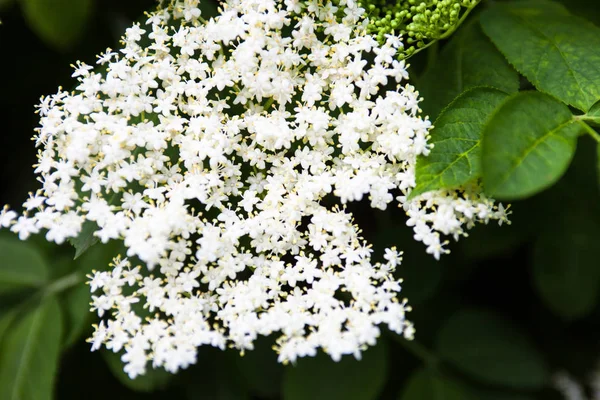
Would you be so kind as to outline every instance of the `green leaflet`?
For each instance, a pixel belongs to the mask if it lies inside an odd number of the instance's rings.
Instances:
[[[463,93],[446,108],[435,122],[430,141],[434,146],[430,154],[426,157],[419,157],[416,168],[416,186],[409,196],[413,197],[428,191],[445,188],[454,188],[467,183],[480,176],[480,142],[484,125],[489,117],[502,101],[509,97],[505,92],[491,88],[474,88]]]
[[[47,263],[37,249],[30,244],[11,237],[0,237],[0,254],[2,258],[0,262],[0,294],[6,293],[28,288],[41,286],[47,282],[49,277],[49,269]]]
[[[435,120],[443,109],[460,94],[470,88],[481,86],[493,87],[508,93],[515,93],[519,87],[518,74],[509,64],[482,32],[477,19],[475,19],[458,30],[458,31],[440,53],[435,63],[419,77],[417,87],[423,97],[423,101],[420,105],[426,115]]]
[[[377,400],[386,381],[388,366],[387,347],[384,340],[380,337],[376,346],[364,351],[360,362],[350,355],[345,356],[338,362],[333,362],[327,354],[319,353],[316,357],[299,359],[296,366],[288,366],[284,374],[283,389],[283,400]]]
[[[46,298],[35,308],[27,313],[19,321],[11,323],[11,328],[4,338],[0,347],[0,398],[4,400],[51,400],[53,396],[53,388],[59,360],[62,331],[62,314],[56,298],[52,296]]]
[[[565,319],[573,319],[580,318],[588,314],[593,310],[597,303],[600,286],[600,271],[597,260],[597,246],[600,241],[600,224],[595,214],[586,207],[577,208],[569,207],[555,217],[553,229],[543,230],[535,243],[533,263],[533,283],[546,306]]]
[[[59,49],[64,50],[70,48],[78,42],[87,25],[87,21],[91,16],[94,3],[93,0],[57,0],[53,1],[43,0],[21,0],[22,9],[27,22],[33,31],[47,43]]]
[[[399,400],[475,400],[463,386],[430,370],[420,369],[413,374],[405,385],[403,390],[398,397]]]
[[[85,252],[91,247],[98,243],[99,240],[94,234],[99,228],[95,222],[91,221],[86,221],[83,225],[80,234],[76,237],[68,240],[71,245],[75,248],[75,254],[74,259],[77,259]]]
[[[452,316],[439,332],[436,345],[437,352],[441,358],[450,363],[463,372],[486,383],[506,386],[517,389],[538,389],[545,385],[548,373],[547,368],[540,355],[525,336],[512,323],[486,311],[478,310],[463,310]]]
[[[516,199],[530,196],[550,186],[560,178],[567,168],[575,152],[577,136],[582,127],[574,120],[568,107],[549,96],[536,92],[522,92],[513,96],[502,104],[490,119],[485,127],[482,142],[482,160],[484,189],[489,194],[501,199]]]
[[[581,18],[570,15],[555,7],[549,7],[544,2],[528,2],[524,4],[516,2],[505,4],[497,3],[481,14],[481,23],[484,31],[507,58],[510,63],[530,81],[539,90],[550,94],[568,104],[586,112],[600,97],[600,28]]]

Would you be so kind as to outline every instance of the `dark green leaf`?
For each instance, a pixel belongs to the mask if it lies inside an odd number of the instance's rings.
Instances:
[[[419,157],[416,168],[416,186],[409,196],[413,197],[428,191],[446,188],[456,188],[478,178],[480,174],[480,144],[483,128],[486,121],[501,102],[508,98],[507,94],[499,90],[491,88],[473,88],[463,93],[457,98],[444,110],[436,121],[432,130],[430,143],[434,145],[429,155]]]
[[[530,3],[528,7],[516,2],[504,4],[497,3],[481,14],[481,22],[483,29],[512,65],[528,79],[538,90],[551,94],[564,102],[586,112],[600,97],[600,28],[581,18],[548,8],[544,3]]]
[[[597,303],[600,286],[600,272],[597,255],[597,247],[600,242],[600,224],[593,214],[588,213],[586,209],[568,208],[553,218],[553,228],[542,231],[536,243],[534,250],[533,277],[535,286],[546,305],[557,314],[567,319],[580,318],[591,312]]]
[[[364,352],[360,361],[351,356],[344,356],[341,361],[336,363],[326,354],[320,353],[314,358],[303,358],[297,361],[297,365],[286,367],[283,384],[283,400],[366,400],[377,399],[386,380],[388,364],[387,357],[387,347],[381,337],[378,344]]]
[[[517,72],[511,67],[482,32],[476,18],[473,21],[460,28],[448,44],[444,47],[436,61],[419,79],[418,89],[423,97],[421,107],[426,115],[435,120],[441,111],[454,99],[460,94],[470,88],[481,86],[493,87],[508,93],[516,92],[520,86]]]
[[[548,372],[543,360],[540,355],[525,336],[510,322],[488,312],[477,310],[465,310],[453,315],[439,333],[436,346],[440,357],[453,365],[458,369],[486,383],[501,385],[518,389],[537,389],[542,387],[546,382]]]
[[[403,390],[398,397],[398,400],[464,400],[475,399],[470,396],[467,390],[458,383],[429,370],[421,369],[414,373],[405,385]]]
[[[26,314],[18,321],[12,324],[0,347],[0,400],[51,400],[59,360],[62,329],[62,317],[60,308],[55,297],[46,297],[41,304]]]
[[[93,235],[98,229],[98,225],[92,221],[86,221],[83,225],[82,230],[79,235],[75,238],[69,239],[69,243],[75,248],[76,252],[74,258],[75,259],[79,258],[83,253],[93,246],[99,242],[99,239]]]
[[[120,354],[116,354],[110,351],[103,351],[102,353],[109,368],[115,377],[125,386],[134,391],[141,392],[151,392],[166,388],[170,381],[174,375],[162,369],[153,369],[150,362],[147,366],[145,374],[132,379],[124,372],[124,364],[120,358]]]
[[[67,49],[71,47],[80,40],[85,29],[93,7],[93,0],[21,0],[24,16],[31,29],[45,41],[51,45],[59,49]]]
[[[482,143],[482,161],[484,190],[491,195],[503,199],[517,199],[532,195],[554,184],[565,172],[575,152],[577,136],[582,127],[575,121],[568,107],[549,96],[536,92],[522,92],[505,101],[488,122],[485,128]]]
[[[28,243],[20,241],[15,238],[0,237],[0,254],[2,258],[0,261],[0,294],[14,291],[29,287],[37,287],[41,286],[47,282],[49,277],[49,269],[46,262],[36,248]]]

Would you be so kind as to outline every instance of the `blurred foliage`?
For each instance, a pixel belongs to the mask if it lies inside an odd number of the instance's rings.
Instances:
[[[118,355],[93,353],[85,342],[95,318],[89,312],[89,294],[85,274],[108,265],[113,245],[96,245],[75,260],[72,246],[51,247],[41,237],[20,242],[4,231],[0,235],[0,400],[77,399],[187,399],[234,400],[238,399],[451,400],[543,400],[560,398],[550,387],[550,373],[563,368],[584,379],[600,358],[600,309],[598,305],[600,270],[594,251],[600,239],[600,202],[597,145],[588,137],[578,139],[576,154],[567,171],[552,188],[512,204],[511,226],[479,226],[451,247],[452,253],[436,263],[414,239],[401,210],[375,211],[361,203],[348,206],[376,251],[395,244],[404,250],[404,260],[397,277],[404,278],[403,292],[414,307],[410,317],[417,325],[416,341],[409,342],[383,331],[379,345],[365,352],[360,362],[348,357],[336,364],[322,355],[285,366],[278,363],[267,338],[243,357],[231,350],[200,349],[196,365],[174,376],[158,370],[131,382],[123,373]],[[54,92],[57,86],[69,82],[70,64],[79,59],[90,63],[107,47],[115,47],[123,30],[156,3],[152,0],[0,0],[0,49],[6,60],[1,67],[4,79],[0,107],[3,134],[0,149],[0,204],[21,202],[36,185],[30,165],[35,162],[35,150],[29,138],[36,122],[33,106],[41,95]],[[456,34],[412,58],[414,83],[425,97],[423,108],[434,118],[462,92],[485,84],[510,92],[534,87],[511,67],[481,29],[478,12],[474,12]],[[600,24],[600,9],[591,1],[562,0],[570,12]],[[483,2],[477,9],[485,10],[491,2]]]

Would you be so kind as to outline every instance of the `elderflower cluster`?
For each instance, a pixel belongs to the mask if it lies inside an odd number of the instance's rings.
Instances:
[[[392,276],[402,257],[395,248],[385,250],[384,261],[379,263],[343,204],[367,198],[373,208],[384,209],[396,200],[406,211],[416,236],[436,258],[447,251],[442,235],[461,236],[474,222],[505,218],[504,210],[472,189],[426,193],[408,202],[407,197],[414,185],[416,156],[428,154],[429,120],[419,117],[419,95],[407,82],[406,64],[396,58],[402,42],[390,34],[382,45],[368,33],[365,12],[354,0],[228,0],[214,19],[202,20],[197,0],[177,0],[151,14],[144,26],[136,24],[126,30],[121,51],[109,50],[99,57],[97,69],[79,62],[73,75],[79,81],[75,90],[46,97],[39,108],[41,123],[36,139],[40,158],[35,170],[43,187],[26,201],[23,216],[5,208],[0,214],[0,224],[24,238],[43,231],[49,241],[60,243],[80,235],[84,224],[103,242],[122,241],[127,251],[110,266],[91,275],[92,307],[101,319],[90,341],[94,350],[103,346],[121,355],[130,378],[144,373],[150,364],[174,372],[195,362],[198,345],[251,350],[258,335],[275,335],[280,362],[291,362],[322,349],[335,360],[348,353],[359,358],[363,349],[376,343],[382,325],[410,339],[415,330],[404,314],[411,309],[399,296],[400,282]]]

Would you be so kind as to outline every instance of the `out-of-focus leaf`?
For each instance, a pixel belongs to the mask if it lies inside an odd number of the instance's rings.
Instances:
[[[600,287],[600,271],[597,254],[597,247],[600,242],[600,224],[594,216],[587,213],[585,209],[578,209],[570,208],[555,216],[552,229],[544,230],[536,241],[534,249],[533,274],[534,284],[545,304],[557,314],[566,319],[580,318],[591,312],[597,304]]]
[[[59,360],[62,331],[62,315],[61,310],[55,297],[51,296],[44,298],[40,304],[12,324],[0,346],[0,400],[51,400]]]
[[[446,377],[440,375],[433,371],[425,369],[420,369],[413,374],[405,385],[403,391],[398,395],[398,400],[480,400],[471,397],[467,389],[460,384]]]
[[[16,238],[0,237],[0,294],[7,293],[30,287],[40,287],[48,281],[49,275],[49,269],[47,263],[35,247],[25,242],[20,241]]]
[[[345,356],[338,362],[333,362],[328,355],[320,353],[314,358],[302,358],[297,361],[297,365],[286,367],[283,384],[283,400],[373,400],[377,399],[382,389],[387,377],[388,362],[387,357],[387,347],[384,340],[379,339],[378,345],[363,352],[360,362],[351,356]]]
[[[539,389],[545,385],[548,375],[548,371],[543,359],[527,338],[511,322],[491,313],[479,310],[465,310],[453,315],[439,333],[436,346],[438,355],[443,359],[470,376],[490,384],[501,385],[518,389]]]
[[[86,221],[83,225],[82,230],[78,236],[74,238],[70,238],[69,242],[75,249],[75,254],[74,259],[78,259],[81,255],[91,247],[98,243],[99,239],[93,235],[98,229],[98,225],[92,221]]]
[[[77,43],[85,29],[93,8],[93,0],[20,0],[25,18],[32,30],[46,42],[55,47],[62,50],[70,48]]]

